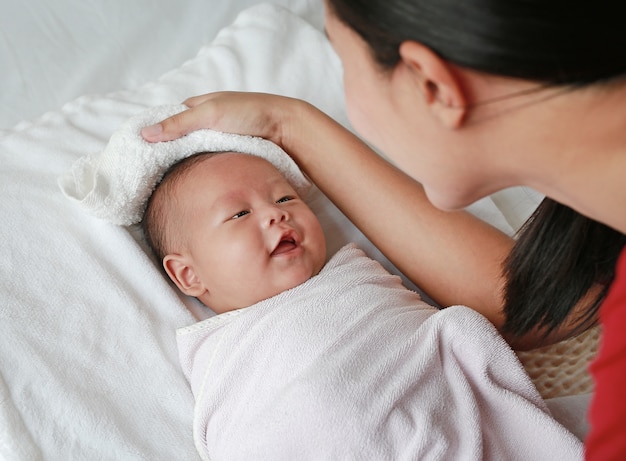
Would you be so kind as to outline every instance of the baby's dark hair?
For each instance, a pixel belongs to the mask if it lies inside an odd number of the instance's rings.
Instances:
[[[214,156],[218,152],[201,152],[186,158],[174,164],[167,170],[151,195],[149,199],[141,222],[141,226],[148,245],[159,261],[163,261],[164,257],[168,254],[175,243],[175,236],[180,234],[176,232],[177,220],[173,218],[177,207],[175,190],[193,167],[207,159]]]

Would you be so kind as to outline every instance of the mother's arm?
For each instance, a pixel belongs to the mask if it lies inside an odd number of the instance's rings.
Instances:
[[[190,109],[144,130],[143,135],[149,141],[169,140],[201,128],[254,135],[270,139],[288,152],[311,179],[404,274],[442,306],[464,304],[480,312],[499,328],[503,325],[503,285],[502,265],[513,244],[513,240],[493,227],[466,212],[444,212],[434,207],[428,200],[420,184],[386,161],[350,132],[308,103],[287,97],[255,93],[232,93],[226,92],[199,96],[185,101]],[[527,346],[537,339],[528,337],[520,343]]]

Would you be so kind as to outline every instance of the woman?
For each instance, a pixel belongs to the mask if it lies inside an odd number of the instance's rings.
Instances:
[[[589,459],[610,459],[626,454],[623,438],[626,410],[620,391],[625,386],[626,348],[620,331],[626,322],[626,257],[622,258],[615,278],[615,264],[626,239],[626,188],[622,184],[626,163],[626,37],[621,28],[622,8],[619,4],[588,9],[588,2],[570,2],[520,1],[371,0],[367,1],[327,0],[325,30],[342,61],[348,113],[355,130],[395,161],[396,169],[323,114],[302,101],[262,94],[215,93],[186,100],[190,110],[143,131],[149,141],[169,140],[193,130],[206,127],[267,137],[285,148],[318,185],[404,273],[442,305],[461,303],[474,307],[488,317],[518,347],[560,340],[595,323],[602,301],[603,345],[593,369],[596,384],[587,449]],[[514,242],[489,226],[457,210],[492,192],[521,183],[548,196]]]

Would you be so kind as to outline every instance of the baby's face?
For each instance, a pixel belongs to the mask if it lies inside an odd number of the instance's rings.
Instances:
[[[246,154],[224,153],[209,158],[194,166],[177,188],[175,202],[181,219],[174,227],[179,230],[181,246],[174,256],[186,261],[182,268],[167,257],[163,261],[169,274],[179,266],[179,275],[188,286],[178,286],[186,293],[195,296],[217,313],[245,307],[299,285],[320,271],[325,262],[325,239],[318,219],[274,166],[260,158]]]

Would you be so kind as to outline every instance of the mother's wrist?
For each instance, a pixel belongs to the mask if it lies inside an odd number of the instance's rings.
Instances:
[[[284,103],[278,109],[280,113],[275,119],[277,123],[276,130],[276,135],[279,145],[293,157],[297,161],[305,149],[305,145],[309,143],[310,137],[315,135],[314,121],[319,110],[309,103],[303,100],[291,98],[285,98]]]

